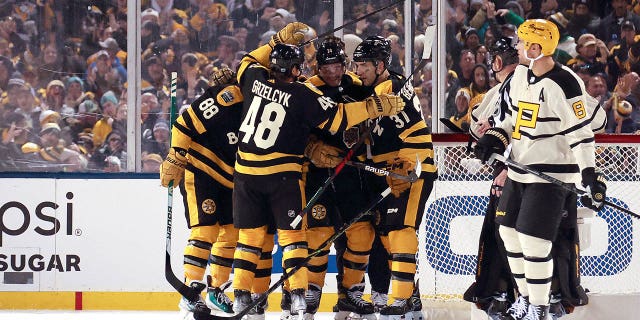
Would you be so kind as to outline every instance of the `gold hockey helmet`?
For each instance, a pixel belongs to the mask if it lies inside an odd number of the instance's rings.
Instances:
[[[522,39],[525,43],[525,49],[529,49],[530,45],[536,43],[542,47],[541,53],[545,56],[552,56],[559,42],[560,34],[557,26],[553,22],[542,19],[529,19],[522,23],[518,28],[517,32],[519,39]]]

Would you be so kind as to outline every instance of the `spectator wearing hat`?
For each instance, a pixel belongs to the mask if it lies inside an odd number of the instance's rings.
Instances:
[[[591,12],[591,0],[573,0],[573,15],[569,16],[569,21],[567,25],[567,31],[573,38],[577,38],[581,35],[587,33],[597,34],[601,21],[599,17]]]
[[[142,158],[142,166],[141,171],[147,173],[156,173],[156,175],[159,171],[160,165],[162,164],[163,160],[161,156],[157,154],[153,153],[149,154],[145,154]]]
[[[477,29],[470,27],[465,31],[462,37],[463,43],[463,47],[470,50],[475,52],[475,51],[480,44],[480,41]]]
[[[92,129],[93,137],[93,142],[95,146],[102,145],[106,137],[113,129],[117,114],[117,108],[119,103],[118,99],[113,91],[106,91],[100,99],[101,117],[95,124]]]
[[[33,141],[27,142],[23,144],[20,148],[23,156],[33,158],[33,156],[27,156],[34,153],[38,153],[41,149],[57,146],[59,142],[61,134],[61,130],[58,124],[54,123],[45,123],[39,131],[38,138]]]
[[[640,42],[640,36],[637,36],[635,26],[632,21],[626,20],[621,23],[620,38],[620,42],[611,48],[608,60],[608,73],[610,78],[609,87],[613,87],[613,84],[617,83],[617,79],[622,75],[632,70],[631,69],[632,62],[637,61],[640,56],[635,56],[632,51],[631,48],[638,45]],[[632,58],[629,59],[631,54]]]
[[[100,46],[106,51],[113,60],[112,62],[112,66],[120,71],[120,67],[125,73],[125,80],[126,78],[126,69],[125,69],[127,58],[127,52],[123,51],[120,47],[117,41],[114,38],[110,37],[103,41],[99,42]]]
[[[604,41],[608,48],[610,48],[614,45],[620,43],[620,24],[625,20],[631,21],[634,25],[636,30],[640,29],[640,16],[636,15],[633,11],[628,10],[628,6],[631,4],[631,0],[612,0],[611,5],[612,9],[611,13],[606,16],[602,19],[597,34],[596,32],[598,38]]]
[[[65,102],[66,92],[64,83],[60,80],[52,80],[47,84],[45,96],[43,109],[47,110],[52,110],[58,112],[61,116],[66,117],[73,116],[76,110],[66,105]]]
[[[87,98],[87,97],[92,95],[92,93],[86,93],[84,86],[84,81],[76,76],[67,78],[66,83],[67,92],[65,98],[65,103],[68,107],[72,108],[77,112],[79,104]]]
[[[15,94],[17,94],[16,104],[17,108],[14,111],[23,115],[26,119],[27,123],[27,127],[32,128],[37,132],[40,128],[40,124],[38,122],[38,118],[41,113],[41,109],[38,104],[33,94],[32,89],[29,84],[25,83],[24,85],[19,85],[14,88],[16,90]]]
[[[4,108],[6,110],[10,111],[14,111],[18,106],[18,102],[19,93],[22,88],[26,86],[26,82],[22,79],[22,75],[18,72],[14,72],[7,83],[6,94],[7,95],[3,94],[0,103]],[[2,119],[1,115],[0,119]]]
[[[113,130],[106,136],[104,140],[94,152],[91,157],[89,163],[89,168],[106,172],[119,172],[126,169],[126,163],[127,159],[125,137],[124,133],[118,130]]]
[[[148,20],[141,24],[140,37],[141,35],[141,48],[144,50],[149,49],[158,40],[162,39],[160,30],[160,26],[158,23],[151,20]]]
[[[220,35],[231,35],[232,31],[231,22],[229,18],[226,6],[220,3],[216,3],[211,0],[199,1],[197,8],[193,4],[188,11],[189,27],[189,32],[192,36],[192,45],[209,58],[215,58],[216,43]]]
[[[599,72],[605,72],[605,64],[597,59],[600,55],[597,46],[597,38],[592,34],[582,34],[578,39],[576,47],[578,54],[575,58],[572,59],[567,62],[567,66],[573,67],[576,66],[589,65],[592,75]]]
[[[123,83],[117,70],[112,67],[112,60],[109,55],[105,50],[100,50],[96,55],[96,60],[88,67],[86,79],[87,85],[87,90],[95,93],[97,96],[101,96],[104,92],[113,91],[118,94],[122,92],[123,87]]]
[[[154,153],[159,155],[164,158],[167,154],[170,146],[170,142],[169,138],[170,134],[170,129],[167,121],[163,120],[159,120],[154,124],[152,136],[143,138],[141,149],[143,153]]]
[[[260,36],[269,30],[269,21],[275,12],[275,7],[269,7],[269,1],[265,0],[257,0],[255,1],[246,1],[239,7],[234,9],[231,13],[230,19],[234,21],[234,28],[241,27],[246,28],[249,33],[247,37],[246,48],[255,48],[259,46]]]

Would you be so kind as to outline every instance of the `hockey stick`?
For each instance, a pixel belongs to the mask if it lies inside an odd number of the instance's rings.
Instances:
[[[352,219],[346,223],[329,238],[322,243],[316,250],[312,252],[302,261],[288,272],[284,272],[278,281],[271,286],[265,293],[261,294],[259,298],[255,300],[244,309],[238,313],[231,316],[227,316],[213,315],[207,312],[200,310],[194,311],[194,320],[240,320],[252,309],[256,306],[264,302],[268,297],[268,295],[278,289],[285,281],[302,268],[306,266],[309,261],[314,257],[322,253],[324,249],[336,240],[340,236],[346,232],[346,230],[365,216],[384,199],[391,193],[391,188],[389,186],[383,191],[370,203],[366,209],[362,211]]]
[[[354,167],[383,176],[388,176],[399,179],[411,182],[415,182],[418,178],[418,175],[414,172],[412,172],[408,175],[403,175],[381,168],[369,165],[365,163],[354,161],[346,161],[346,165]]]
[[[328,177],[320,187],[315,193],[309,200],[303,209],[302,209],[291,223],[290,225],[292,228],[296,228],[302,220],[303,216],[312,208],[331,183],[335,180],[336,176],[340,173],[346,164],[346,162],[350,160],[363,143],[364,143],[366,135],[368,135],[370,131],[370,127],[366,127],[368,128],[360,135],[359,139],[355,145],[351,148],[349,150],[343,160],[336,166],[332,175]]]
[[[332,34],[335,32],[340,30],[350,25],[358,22],[366,18],[375,14],[404,2],[404,0],[399,0],[388,5],[381,8],[375,10],[364,15],[354,19],[342,25],[319,35],[300,44],[299,47],[303,47],[311,43],[316,40]]]
[[[496,160],[500,161],[508,165],[525,171],[536,176],[561,187],[566,190],[574,193],[580,196],[591,196],[586,190],[580,189],[576,187],[572,184],[568,184],[548,175],[533,169],[526,165],[516,162],[511,159],[507,158],[500,154],[493,153],[487,162],[491,164]],[[602,202],[606,205],[628,214],[633,217],[640,219],[640,215],[637,214],[626,208],[620,206],[609,201],[605,200]]]
[[[171,264],[171,245],[173,202],[173,181],[170,181],[167,188],[167,224],[166,239],[165,262],[165,278],[173,288],[177,290],[180,294],[191,302],[195,302],[199,301],[200,293],[184,284],[184,282],[178,279],[173,272]],[[171,76],[170,93],[171,105],[169,117],[169,123],[172,127],[177,108],[176,103],[177,79],[177,73],[172,71]],[[169,141],[171,141],[171,132],[170,130]],[[203,303],[199,308],[206,307]]]

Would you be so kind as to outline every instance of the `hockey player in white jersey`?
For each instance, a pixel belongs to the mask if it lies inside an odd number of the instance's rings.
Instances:
[[[519,56],[527,59],[529,66],[518,66],[514,73],[509,94],[510,105],[503,122],[487,130],[476,146],[475,151],[477,157],[485,162],[494,153],[502,154],[511,143],[510,158],[566,183],[580,183],[589,190],[589,195],[582,198],[583,204],[595,210],[602,209],[606,190],[606,184],[603,176],[595,171],[595,153],[594,136],[588,124],[587,97],[583,82],[569,69],[556,63],[552,57],[559,40],[558,26],[546,20],[532,19],[524,22],[518,29],[518,44]],[[553,263],[551,256],[552,242],[557,235],[564,208],[569,208],[576,197],[562,188],[516,168],[508,170],[508,175],[496,213],[496,221],[499,225],[499,233],[507,251],[508,262],[517,287],[521,295],[510,310],[511,317],[515,319],[549,319],[549,297],[553,272]]]

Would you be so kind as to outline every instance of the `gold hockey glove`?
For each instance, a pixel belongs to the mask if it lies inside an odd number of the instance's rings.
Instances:
[[[172,180],[173,182],[173,187],[177,186],[181,181],[184,175],[184,172],[187,160],[186,157],[186,151],[183,149],[179,149],[171,148],[167,156],[163,162],[160,167],[160,178],[162,187],[167,187]]]
[[[397,157],[387,162],[387,170],[394,173],[404,176],[409,176],[410,172],[414,171],[415,166],[415,162],[405,158],[401,158]],[[397,198],[411,186],[411,182],[401,179],[392,177],[388,175],[386,178],[387,183],[391,189],[391,193]]]
[[[232,84],[236,82],[236,76],[234,72],[230,68],[226,67],[221,67],[221,68],[213,72],[210,77],[209,82],[209,86],[214,86],[228,84]]]
[[[316,167],[321,168],[334,168],[341,162],[342,158],[340,154],[342,150],[336,147],[326,144],[322,141],[312,136],[309,141],[305,149],[304,154]]]
[[[370,119],[375,119],[381,116],[389,116],[397,114],[403,110],[405,106],[405,104],[402,98],[394,95],[381,94],[369,97],[365,100],[366,106],[367,111]]]
[[[272,48],[277,44],[282,43],[286,44],[297,45],[304,41],[306,35],[310,30],[309,26],[301,22],[293,22],[288,24],[279,31],[274,35],[272,37],[269,44]]]

